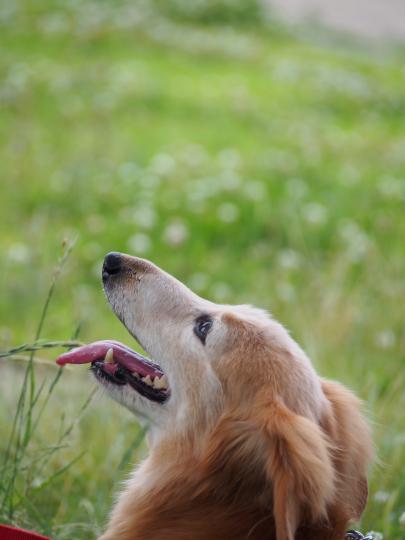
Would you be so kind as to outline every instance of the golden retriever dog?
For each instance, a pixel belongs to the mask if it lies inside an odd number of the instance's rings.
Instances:
[[[349,523],[360,518],[367,500],[367,470],[372,457],[372,446],[367,423],[362,415],[359,400],[339,383],[319,378],[306,355],[283,327],[263,311],[249,306],[219,305],[198,297],[183,284],[147,260],[111,252],[105,258],[102,275],[106,295],[115,313],[147,353],[150,359],[115,341],[101,341],[64,353],[57,363],[90,363],[94,376],[112,397],[150,425],[148,457],[134,470],[116,504],[102,540],[342,540]]]

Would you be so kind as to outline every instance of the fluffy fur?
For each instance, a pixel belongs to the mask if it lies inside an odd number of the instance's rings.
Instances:
[[[306,356],[281,325],[265,313],[248,306],[221,306],[202,299],[149,261],[123,255],[123,270],[105,283],[106,294],[115,312],[152,358],[168,375],[172,396],[164,405],[149,402],[133,390],[105,384],[113,397],[141,417],[147,417],[152,424],[149,456],[135,470],[119,497],[102,540],[342,540],[349,521],[358,520],[367,501],[367,471],[372,455],[369,429],[360,411],[360,403],[352,393],[338,383],[320,379]],[[209,313],[214,323],[204,346],[192,331],[197,316]]]

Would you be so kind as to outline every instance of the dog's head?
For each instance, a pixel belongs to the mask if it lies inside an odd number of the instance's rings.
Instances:
[[[160,403],[138,393],[129,385],[117,385],[101,377],[102,382],[114,398],[136,413],[149,417],[150,421],[163,429],[177,430],[192,429],[204,422],[209,428],[224,410],[249,402],[251,406],[262,388],[276,385],[288,406],[316,420],[320,419],[325,400],[320,383],[308,359],[280,324],[271,319],[265,312],[249,306],[219,305],[201,298],[176,279],[147,260],[112,252],[106,256],[103,268],[103,282],[106,295],[115,313],[147,353],[154,364],[158,365],[165,375],[168,385],[167,399]]]

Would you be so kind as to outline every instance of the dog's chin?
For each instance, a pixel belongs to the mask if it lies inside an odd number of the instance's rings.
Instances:
[[[96,380],[102,391],[106,393],[108,397],[112,399],[117,403],[127,409],[139,419],[144,420],[153,425],[159,424],[163,417],[165,408],[163,404],[147,399],[131,388],[124,386],[119,386],[99,376],[95,376]]]
[[[105,392],[109,399],[113,399],[116,403],[125,408],[130,412],[138,419],[143,419],[154,425],[160,425],[162,421],[166,416],[166,408],[154,402],[148,400],[136,393],[126,388],[117,388],[117,387],[107,383],[100,383],[98,380],[102,392]]]

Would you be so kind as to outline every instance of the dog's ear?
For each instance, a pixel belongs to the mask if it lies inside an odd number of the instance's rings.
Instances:
[[[335,466],[339,476],[338,495],[337,499],[341,502],[348,520],[358,521],[367,503],[368,491],[367,475],[369,466],[374,456],[373,446],[368,425],[361,412],[361,403],[353,393],[338,383],[324,380],[322,384],[323,391],[331,405],[331,411],[323,421],[323,428],[334,443],[337,449],[335,457]]]
[[[335,473],[331,457],[332,449],[327,437],[316,423],[303,416],[296,414],[289,409],[279,400],[273,400],[269,403],[262,403],[260,413],[264,436],[267,441],[267,451],[266,470],[269,480],[273,486],[273,505],[277,536],[277,540],[293,540],[299,523],[305,515],[306,520],[318,521],[326,517],[328,504],[332,501],[335,490]]]
[[[292,412],[282,402],[273,399],[259,404],[249,417],[244,417],[236,411],[221,418],[210,438],[208,448],[203,460],[204,478],[211,486],[215,483],[217,496],[230,496],[253,497],[272,504],[277,540],[294,540],[296,530],[305,512],[305,518],[310,521],[317,521],[326,516],[326,507],[333,497],[335,486],[334,469],[330,455],[331,451],[327,438],[318,425],[306,418]]]

